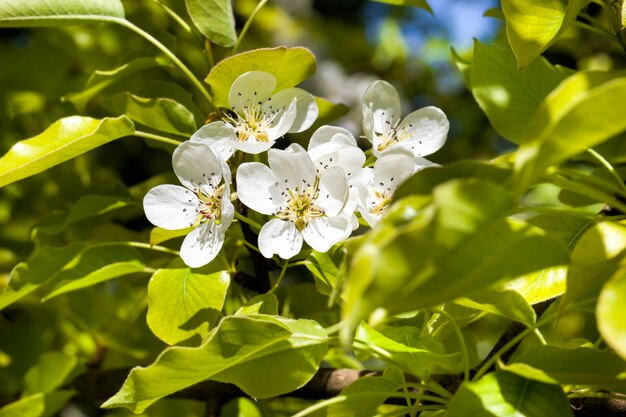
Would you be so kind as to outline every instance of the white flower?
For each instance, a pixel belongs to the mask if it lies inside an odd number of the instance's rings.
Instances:
[[[414,155],[404,149],[386,153],[376,161],[373,168],[364,168],[359,178],[357,187],[358,193],[358,204],[357,209],[365,221],[372,227],[376,225],[393,200],[393,196],[398,186],[415,173],[427,167],[438,165],[422,158],[415,159]]]
[[[378,157],[388,150],[403,148],[409,150],[417,157],[421,157],[432,154],[444,145],[449,128],[449,123],[445,115],[439,108],[430,106],[417,110],[402,118],[399,95],[392,85],[384,81],[379,80],[371,84],[364,95],[362,106],[364,120],[363,126],[366,137],[373,143],[373,154]]]
[[[259,71],[251,71],[243,74],[234,81],[229,92],[229,102],[232,113],[226,116],[226,121],[219,121],[210,123],[202,127],[191,137],[191,141],[205,141],[220,153],[224,159],[228,159],[237,149],[247,153],[256,154],[266,151],[271,148],[275,141],[286,133],[300,132],[309,128],[318,116],[318,110],[315,100],[312,95],[305,91],[297,88],[289,88],[281,90],[273,94],[277,84],[274,76],[270,73]]]
[[[314,250],[326,252],[331,246],[348,237],[353,229],[351,223],[344,213],[340,215],[348,200],[348,181],[342,168],[337,166],[331,167],[318,174],[308,153],[299,144],[292,144],[285,151],[273,149],[268,151],[269,168],[263,164],[254,162],[241,164],[237,171],[237,188],[240,201],[250,208],[262,214],[275,216],[261,228],[258,239],[260,252],[269,259],[276,253],[283,259],[288,259],[299,253],[304,239]]]
[[[183,241],[180,252],[181,258],[189,267],[200,267],[212,261],[216,256],[224,243],[225,233],[234,218],[234,207],[230,200],[230,171],[224,161],[205,143],[187,141],[180,144],[174,152],[172,158],[173,170],[184,187],[169,184],[156,186],[147,193],[143,202],[146,216],[153,225],[169,230],[177,230],[191,227],[195,227]]]
[[[317,129],[311,137],[308,147],[308,152],[314,164],[318,176],[330,167],[337,166],[342,168],[346,174],[349,184],[349,199],[341,213],[338,215],[345,215],[351,221],[353,230],[358,228],[358,220],[354,214],[357,202],[357,192],[356,183],[366,158],[364,152],[357,146],[357,142],[353,135],[344,128],[324,125]]]

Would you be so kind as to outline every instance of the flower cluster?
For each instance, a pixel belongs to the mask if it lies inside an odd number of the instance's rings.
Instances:
[[[314,250],[325,252],[333,245],[346,239],[359,225],[357,214],[373,228],[386,211],[398,186],[417,171],[435,164],[423,158],[439,149],[445,142],[449,126],[445,113],[435,107],[425,107],[402,118],[399,95],[392,85],[384,81],[373,82],[364,94],[362,106],[364,135],[371,143],[372,164],[366,164],[366,152],[360,149],[354,136],[342,127],[322,126],[312,134],[307,149],[295,143],[282,150],[272,148],[277,139],[289,132],[301,132],[309,128],[317,118],[318,112],[314,96],[295,87],[276,91],[276,78],[268,72],[250,71],[238,77],[232,84],[229,95],[230,109],[225,110],[222,120],[205,125],[175,150],[172,159],[174,171],[183,186],[159,185],[148,192],[144,199],[144,207],[148,220],[156,226],[169,230],[191,229],[183,242],[180,253],[183,260],[189,267],[199,267],[212,261],[223,246],[226,232],[235,217],[235,208],[231,200],[238,198],[240,203],[269,218],[259,231],[258,241],[260,253],[268,259],[276,255],[286,260],[298,254],[305,242]],[[267,151],[268,165],[258,162],[230,163],[236,172],[236,193],[231,193],[231,169],[227,162],[237,150],[245,154],[259,154]]]

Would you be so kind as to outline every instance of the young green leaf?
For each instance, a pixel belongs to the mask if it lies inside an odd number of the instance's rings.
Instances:
[[[264,71],[273,75],[276,79],[276,91],[295,86],[315,73],[316,63],[315,58],[309,49],[299,47],[287,48],[282,46],[275,48],[262,48],[242,53],[222,60],[211,70],[205,81],[210,85],[216,106],[229,107],[229,93],[232,83],[242,74],[249,71]]]
[[[19,180],[36,174],[109,142],[134,133],[134,126],[131,120],[125,116],[114,118],[95,119],[87,117],[73,116],[58,120],[40,134],[32,138],[18,142],[0,159],[0,187]]]
[[[234,45],[236,40],[235,21],[232,8],[231,0],[185,0],[185,4],[190,17],[194,24],[203,35],[212,42],[224,47],[230,47]]]
[[[120,391],[103,404],[103,408],[126,407],[137,414],[160,398],[205,380],[233,383],[253,398],[266,398],[288,393],[304,385],[316,372],[327,348],[326,333],[317,323],[307,320],[295,320],[263,315],[225,317],[202,346],[195,348],[174,347],[166,349],[153,364],[145,368],[136,368],[132,370]]]
[[[0,27],[54,26],[88,22],[111,21],[117,19],[124,19],[124,9],[121,0],[31,0],[26,1],[0,0]]]
[[[529,326],[533,325],[536,319],[536,314],[528,302],[518,292],[511,290],[499,290],[487,289],[471,296],[460,298],[454,302],[461,305],[481,311],[502,316]]]
[[[506,29],[509,41],[517,59],[519,69],[523,69],[533,60],[554,43],[559,36],[565,31],[578,14],[589,1],[585,0],[536,0],[532,1],[524,0],[502,0],[502,9],[506,19]]]
[[[394,5],[405,6],[419,7],[427,11],[432,14],[433,12],[426,0],[373,0],[381,3],[385,3]]]
[[[568,401],[560,386],[523,378],[515,374],[508,372],[499,371],[487,375],[477,381],[463,384],[451,400],[449,406],[449,417],[543,417],[547,416],[556,417],[572,417],[573,415]]]
[[[493,127],[505,138],[515,143],[522,143],[526,139],[524,134],[529,122],[537,111],[543,99],[565,78],[566,74],[543,58],[533,62],[521,72],[516,69],[515,57],[510,49],[485,45],[476,40],[474,44],[474,57],[471,67],[471,90],[476,100],[489,119]]]
[[[71,390],[64,390],[62,391],[55,391],[48,393],[40,393],[25,397],[8,404],[0,409],[0,417],[49,417],[53,416],[62,409],[70,398],[74,396],[76,392]]]
[[[148,285],[148,306],[147,321],[150,328],[155,335],[170,345],[174,345],[185,342],[199,344],[216,322],[223,306],[230,279],[229,274],[225,271],[208,274],[195,273],[189,268],[160,269],[152,277]]]
[[[186,136],[191,136],[197,129],[193,113],[183,105],[170,98],[147,98],[128,93],[117,96],[113,103],[115,107],[135,122],[159,131]]]
[[[623,317],[626,317],[626,270],[622,269],[604,286],[601,292],[596,311],[598,327],[602,335],[609,345],[624,358],[626,359],[626,322]]]

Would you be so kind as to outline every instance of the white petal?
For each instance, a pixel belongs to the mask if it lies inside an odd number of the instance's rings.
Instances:
[[[405,146],[409,146],[416,157],[426,156],[435,152],[441,148],[445,142],[449,129],[449,122],[445,114],[437,107],[430,106],[418,110],[409,114],[399,125],[399,135],[409,135],[408,139],[402,141],[397,145]],[[403,134],[402,130],[407,132]]]
[[[210,192],[222,179],[222,165],[220,161],[209,145],[204,142],[193,141],[185,141],[178,146],[175,150],[172,157],[173,170],[182,184],[191,190],[195,191],[199,187],[204,190]]]
[[[228,228],[232,222],[234,218],[234,212],[235,208],[230,199],[230,187],[226,183],[225,187],[221,202],[221,223],[217,226],[218,232],[225,233]]]
[[[268,138],[272,141],[274,141],[279,138],[288,133],[297,116],[297,102],[295,98],[292,101],[287,103],[278,110],[273,106],[272,109],[266,108],[262,109],[263,112],[276,112],[273,122],[271,127],[266,130]]]
[[[263,225],[258,237],[258,242],[259,248],[263,256],[270,259],[274,254],[278,254],[282,259],[288,259],[298,254],[302,246],[303,239],[301,234],[297,229],[294,223],[278,219],[273,219]]]
[[[336,216],[342,209],[348,200],[348,192],[349,188],[347,179],[344,171],[339,167],[331,167],[321,176],[320,181],[319,197],[316,201],[315,204],[326,213],[327,216]]]
[[[297,144],[292,144],[284,150],[270,149],[268,152],[268,159],[270,167],[274,173],[278,182],[282,188],[290,188],[301,187],[307,184],[312,185],[316,175],[316,172],[310,157],[304,148]]]
[[[211,221],[207,221],[190,232],[185,238],[181,247],[180,255],[185,264],[193,268],[200,267],[209,263],[216,257],[224,243],[224,233],[217,230],[217,225]]]
[[[349,178],[353,176],[362,166],[366,159],[364,152],[356,146],[350,145],[343,141],[347,138],[343,134],[338,134],[329,142],[321,144],[308,151],[310,155],[317,172],[322,172],[332,166],[339,166],[344,170]]]
[[[410,154],[406,153],[395,152],[388,154],[386,153],[375,162],[374,169],[374,173],[373,186],[382,188],[392,192],[403,182],[413,174],[415,169],[415,160]]]
[[[235,149],[234,145],[237,140],[235,129],[231,125],[221,121],[217,121],[208,124],[202,127],[191,136],[190,140],[193,141],[206,143],[215,151],[221,155],[224,160],[227,160],[234,153]]]
[[[229,104],[235,111],[239,111],[245,106],[249,106],[258,105],[259,101],[264,102],[271,96],[276,86],[276,79],[272,74],[261,71],[249,71],[238,77],[233,83],[229,92]]]
[[[272,171],[262,163],[252,162],[248,163],[244,163],[237,168],[236,178],[238,197],[241,202],[248,207],[260,213],[269,215],[275,213],[280,205],[284,203],[284,197],[280,194],[282,187],[278,188],[276,184],[278,181]]]
[[[373,142],[375,132],[382,133],[398,122],[401,116],[400,98],[395,88],[390,84],[381,80],[372,83],[367,89],[364,95],[362,105],[364,120],[364,131],[367,138]]]
[[[365,208],[360,208],[359,211],[360,212],[362,217],[370,227],[374,228],[378,223],[380,219],[382,216],[382,214],[375,215],[371,213]]]
[[[287,108],[294,98],[296,99],[296,110],[297,114],[288,131],[294,133],[305,131],[316,121],[318,114],[318,108],[314,98],[310,93],[298,88],[288,88],[278,92],[272,96],[271,104],[275,109],[282,107]]]
[[[352,224],[347,218],[339,217],[319,217],[311,220],[302,232],[305,242],[315,250],[321,252],[325,252],[329,250],[331,246],[347,238],[350,234],[352,230]]]
[[[189,227],[197,218],[196,208],[198,207],[199,201],[194,193],[181,186],[165,184],[157,186],[149,191],[144,198],[143,203],[145,214],[149,221],[156,226],[169,230],[177,230]]]
[[[347,144],[348,145],[357,146],[356,140],[350,131],[340,127],[325,125],[323,125],[313,133],[310,139],[308,147],[309,152],[317,146],[330,142],[337,136],[340,138],[333,141]]]
[[[246,153],[253,154],[258,154],[266,151],[270,149],[276,141],[263,142],[259,142],[252,138],[251,137],[251,141],[237,141],[235,144],[235,148],[240,150]]]

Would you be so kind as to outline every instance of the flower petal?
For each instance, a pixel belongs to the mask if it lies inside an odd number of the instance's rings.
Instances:
[[[236,177],[238,197],[241,202],[248,207],[262,214],[270,215],[275,213],[280,205],[284,203],[285,199],[280,193],[282,189],[276,185],[278,181],[273,173],[268,167],[261,163],[254,162],[244,163],[237,169]]]
[[[373,186],[382,188],[392,192],[403,182],[413,174],[415,170],[415,158],[406,152],[398,152],[386,153],[378,159],[374,165],[373,172]]]
[[[449,129],[449,122],[444,112],[437,107],[429,106],[411,113],[402,121],[398,127],[398,134],[403,136],[406,135],[410,137],[393,146],[409,147],[416,157],[426,156],[435,152],[441,148],[445,142]]]
[[[339,167],[331,167],[322,174],[320,181],[319,196],[315,203],[319,208],[325,212],[327,216],[336,216],[344,207],[348,200],[348,193],[349,187],[345,172]]]
[[[304,148],[298,144],[292,144],[284,150],[270,149],[268,152],[268,158],[269,164],[278,182],[283,189],[290,188],[301,187],[306,184],[312,185],[316,176],[316,172],[310,157]]]
[[[239,141],[235,143],[235,148],[242,151],[245,153],[254,154],[258,154],[266,151],[270,149],[274,145],[275,141],[263,142],[258,142],[253,139],[250,141]]]
[[[210,193],[214,187],[222,181],[222,165],[220,161],[209,145],[204,142],[194,141],[185,141],[178,146],[173,153],[172,160],[173,170],[182,184],[190,190],[195,191],[200,188]]]
[[[234,127],[222,121],[216,121],[203,126],[191,136],[190,141],[202,142],[207,144],[215,151],[221,155],[224,160],[227,160],[234,153],[235,149],[234,145],[237,140]]]
[[[274,141],[289,132],[297,116],[297,101],[294,97],[291,102],[286,103],[286,105],[281,107],[276,110],[276,107],[262,109],[263,112],[270,112],[269,114],[275,114],[271,127],[266,130],[269,141]]]
[[[232,109],[236,111],[242,110],[244,106],[256,106],[260,102],[265,102],[272,94],[276,86],[276,79],[272,74],[261,71],[249,71],[239,76],[233,83],[229,92],[229,103]]]
[[[365,135],[370,142],[374,142],[375,133],[379,133],[386,132],[389,127],[400,120],[401,114],[400,98],[395,88],[387,82],[379,80],[372,83],[367,89],[364,95],[362,103],[363,117],[363,127]]]
[[[312,95],[304,90],[297,88],[287,88],[280,91],[273,95],[271,102],[274,109],[282,107],[287,108],[295,97],[296,101],[296,110],[297,114],[288,131],[292,133],[302,132],[310,127],[315,121],[318,115],[318,108],[314,98]]]
[[[258,242],[259,248],[263,256],[270,259],[274,254],[278,254],[282,259],[288,259],[298,254],[302,246],[303,239],[301,234],[297,229],[294,223],[278,219],[273,219],[263,225],[258,237]]]
[[[350,131],[344,128],[333,126],[323,125],[314,132],[311,137],[309,142],[308,149],[309,152],[316,147],[329,142],[334,139],[334,141],[340,143],[348,145],[357,146],[356,140]],[[335,137],[338,136],[338,139]]]
[[[309,153],[316,169],[318,173],[323,171],[329,167],[336,166],[342,167],[346,174],[346,176],[350,178],[361,169],[366,159],[364,152],[355,145],[352,145],[349,137],[342,134],[336,134],[329,142],[321,143],[314,147],[309,149]]]
[[[181,246],[180,255],[187,266],[194,268],[200,267],[209,263],[216,257],[224,243],[225,236],[223,231],[218,230],[216,223],[211,220],[202,224],[190,232],[185,238]]]
[[[307,244],[317,251],[321,252],[325,252],[329,250],[331,246],[347,238],[352,231],[352,225],[350,221],[343,217],[319,217],[311,220],[302,232],[302,235]]]
[[[144,198],[143,203],[144,209],[146,216],[151,223],[166,230],[177,230],[187,228],[196,220],[197,216],[196,208],[198,207],[199,201],[195,194],[183,187],[176,185],[165,184],[156,186],[149,191]]]

